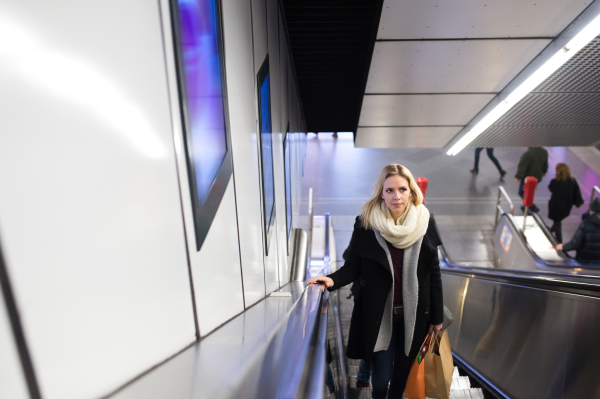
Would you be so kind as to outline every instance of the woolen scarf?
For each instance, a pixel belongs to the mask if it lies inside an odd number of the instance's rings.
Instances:
[[[404,249],[411,246],[426,234],[428,226],[430,214],[428,210],[423,204],[416,206],[409,200],[408,203],[402,215],[394,222],[393,218],[385,202],[383,200],[379,209],[376,208],[372,215],[372,222],[376,229],[380,232],[384,239],[397,248]]]

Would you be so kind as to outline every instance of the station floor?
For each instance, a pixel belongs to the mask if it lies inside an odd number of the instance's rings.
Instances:
[[[528,149],[523,147],[495,148],[494,154],[507,174],[503,181],[484,150],[481,154],[478,175],[469,172],[474,162],[474,148],[467,148],[455,156],[447,156],[444,149],[384,149],[354,148],[352,133],[340,133],[338,138],[333,138],[331,133],[309,134],[307,140],[307,155],[305,160],[301,209],[301,215],[307,215],[308,188],[313,187],[313,210],[315,215],[331,213],[335,235],[338,260],[349,242],[355,219],[370,195],[381,170],[386,164],[399,163],[407,167],[415,177],[425,177],[429,180],[426,195],[426,205],[435,217],[446,248],[453,261],[465,265],[491,267],[493,256],[493,226],[499,185],[503,186],[515,204],[515,215],[521,215],[521,200],[517,193],[518,185],[514,177],[520,157]],[[540,209],[539,215],[551,226],[548,216],[549,182],[554,177],[556,163],[565,162],[570,166],[573,175],[579,183],[585,203],[581,208],[573,208],[570,216],[563,221],[563,238],[565,242],[571,238],[589,204],[589,198],[594,186],[600,186],[600,151],[593,147],[547,147],[549,154],[549,171],[538,185],[535,196],[535,203]],[[502,207],[508,210],[508,204],[503,200]]]

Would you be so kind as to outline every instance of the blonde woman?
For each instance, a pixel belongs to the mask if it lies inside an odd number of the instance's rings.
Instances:
[[[351,323],[347,351],[348,358],[363,359],[373,366],[372,383],[372,398],[386,398],[389,383],[389,398],[402,398],[410,368],[427,333],[431,331],[440,332],[443,320],[443,305],[441,277],[436,248],[429,237],[435,234],[428,210],[423,204],[423,196],[410,171],[402,165],[392,163],[382,170],[371,199],[363,207],[361,214],[356,220],[350,244],[350,250],[344,265],[332,275],[312,277],[308,283],[323,282],[330,291],[341,288],[360,277],[361,291],[355,302]]]
[[[569,216],[573,205],[580,207],[584,202],[577,181],[572,177],[569,166],[564,163],[558,163],[556,166],[556,174],[554,179],[552,179],[548,187],[552,194],[549,202],[548,211],[548,218],[554,222],[549,231],[554,232],[558,244],[562,242],[562,220]]]

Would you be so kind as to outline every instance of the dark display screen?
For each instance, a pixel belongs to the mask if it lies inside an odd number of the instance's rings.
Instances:
[[[267,232],[272,221],[274,202],[274,181],[273,166],[272,143],[272,134],[270,104],[270,90],[269,75],[267,71],[260,87],[261,140],[262,165],[263,183],[263,191],[265,211],[265,220]]]
[[[224,113],[217,17],[215,0],[178,0],[179,20],[179,45],[184,76],[183,89],[185,90],[183,106],[187,108],[187,145],[197,198],[197,206],[202,207],[207,199],[227,151],[227,140]]]

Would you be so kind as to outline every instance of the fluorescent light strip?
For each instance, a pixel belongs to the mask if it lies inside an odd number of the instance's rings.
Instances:
[[[529,93],[538,86],[592,40],[600,34],[600,14],[571,40],[539,68],[492,110],[455,144],[447,151],[447,155],[456,155],[495,122]]]

